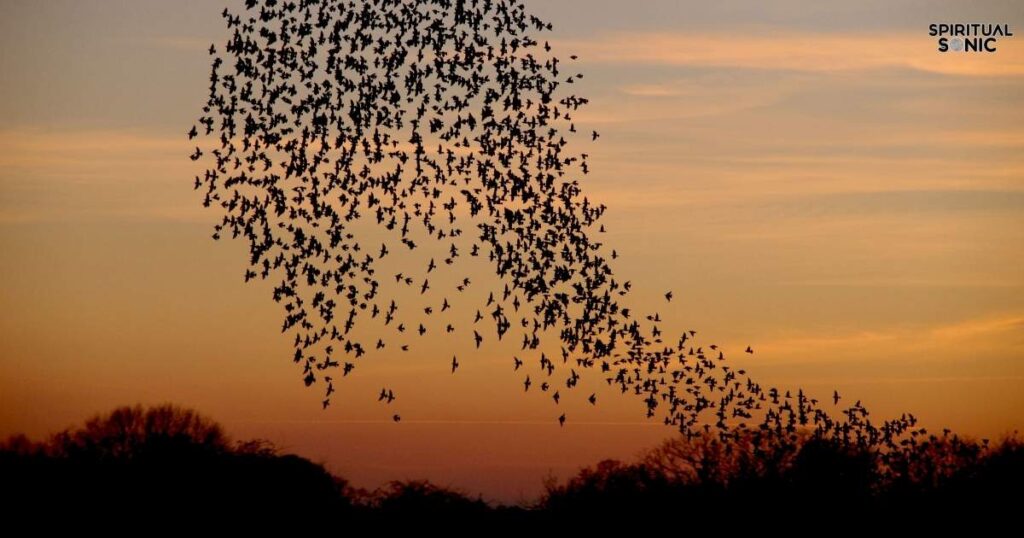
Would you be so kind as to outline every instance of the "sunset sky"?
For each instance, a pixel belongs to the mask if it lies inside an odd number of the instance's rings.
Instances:
[[[577,53],[584,78],[575,90],[592,101],[576,122],[599,131],[584,189],[607,206],[605,242],[618,250],[615,271],[634,284],[633,307],[661,312],[667,333],[695,328],[707,342],[716,342],[761,383],[862,400],[879,418],[912,410],[926,425],[991,438],[1024,427],[1024,4],[1018,1],[836,1],[527,0],[527,6],[556,26],[548,37],[560,56]],[[342,384],[331,408],[320,410],[321,391],[304,388],[267,283],[243,284],[246,245],[210,239],[218,215],[204,210],[191,178],[202,169],[187,158],[193,147],[185,136],[205,102],[211,43],[225,41],[220,1],[0,0],[0,437],[17,432],[44,436],[121,404],[173,402],[193,407],[221,421],[236,438],[263,437],[369,488],[391,479],[426,478],[505,502],[533,498],[547,472],[560,477],[607,457],[628,459],[673,433],[643,419],[642,403],[604,389],[598,375],[589,380],[601,403],[593,408],[578,394],[562,406],[571,420],[560,429],[549,397],[524,392],[510,359],[517,346],[486,345],[475,353],[470,341],[428,337],[410,353],[373,356]],[[934,22],[1005,22],[1017,36],[1001,38],[996,54],[939,53],[927,27]],[[384,384],[395,388],[404,422],[395,425],[374,396]],[[460,354],[461,371],[449,373],[452,350]],[[668,305],[661,297],[669,289],[677,298]]]

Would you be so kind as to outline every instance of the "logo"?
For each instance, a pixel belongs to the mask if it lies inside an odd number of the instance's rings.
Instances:
[[[952,52],[993,53],[997,52],[998,39],[1013,36],[1008,24],[961,23],[955,24],[936,24],[929,25],[929,36],[937,37],[937,50],[943,53]]]

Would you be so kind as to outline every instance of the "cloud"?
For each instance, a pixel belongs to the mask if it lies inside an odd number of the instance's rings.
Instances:
[[[627,95],[642,97],[677,97],[683,95],[684,92],[679,88],[671,85],[659,84],[641,84],[637,85],[632,85],[624,87],[622,91]]]
[[[1020,358],[1024,352],[1024,313],[1010,313],[974,319],[965,319],[956,322],[912,327],[901,327],[872,330],[793,335],[766,341],[759,344],[759,350],[766,356],[797,360],[812,359],[817,361],[829,357],[841,359],[852,357],[905,357],[941,360],[952,358],[959,359],[969,359],[980,355],[1013,357]]]
[[[876,34],[826,34],[793,32],[780,35],[713,33],[651,33],[619,33],[587,39],[561,41],[558,48],[579,54],[583,60],[593,62],[657,64],[693,67],[723,67],[765,70],[780,70],[814,72],[834,72],[900,68],[952,75],[973,76],[1024,76],[1024,55],[1020,46],[1006,38],[995,54],[955,53],[938,53],[935,39],[923,32],[919,35],[904,33]],[[658,94],[657,88],[647,88],[648,93]]]
[[[141,43],[154,45],[163,48],[192,52],[207,50],[211,46],[211,42],[209,38],[184,36],[158,36],[139,40]]]
[[[11,170],[25,169],[40,173],[62,172],[71,175],[110,169],[112,165],[143,162],[166,164],[184,161],[190,147],[183,134],[179,139],[128,131],[83,130],[75,131],[49,131],[41,129],[10,129],[0,131],[0,168],[5,169],[1,177],[9,175]]]
[[[962,340],[978,338],[988,338],[993,336],[1008,335],[1016,337],[1015,343],[1019,345],[1024,343],[1024,315],[1014,315],[1016,316],[1001,317],[964,321],[955,324],[936,327],[930,330],[930,334],[933,338],[941,342],[955,343]]]
[[[608,100],[614,102],[614,110],[597,111],[587,108],[576,114],[577,119],[584,124],[635,123],[663,124],[667,121],[728,115],[761,107],[776,106],[804,88],[807,82],[803,76],[779,77],[770,83],[748,77],[740,77],[727,73],[701,73],[679,78],[663,80],[656,76],[639,74],[631,83],[614,88],[615,96]]]
[[[118,218],[195,221],[202,215],[190,181],[198,167],[186,158],[192,148],[183,133],[178,137],[130,130],[80,130],[52,131],[41,129],[11,129],[0,131],[0,223],[47,221],[63,221],[114,217]]]

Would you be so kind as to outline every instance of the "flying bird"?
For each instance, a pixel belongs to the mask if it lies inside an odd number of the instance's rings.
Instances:
[[[592,371],[625,397],[636,397],[648,418],[657,415],[686,437],[714,433],[729,440],[753,430],[789,442],[804,428],[821,438],[853,446],[897,450],[919,430],[912,414],[872,423],[862,405],[831,415],[813,399],[761,385],[747,371],[734,369],[717,346],[700,343],[695,330],[680,332],[666,347],[659,313],[635,314],[630,281],[623,281],[609,265],[620,253],[603,242],[605,206],[588,195],[591,158],[576,145],[600,137],[578,114],[589,101],[571,91],[584,74],[562,72],[555,47],[538,36],[552,28],[520,3],[470,2],[453,12],[443,0],[416,0],[416,17],[395,16],[390,2],[363,2],[356,13],[331,0],[324,3],[288,2],[276,7],[253,1],[222,13],[229,38],[208,50],[211,62],[200,116],[187,130],[189,140],[205,137],[187,156],[206,169],[188,178],[213,218],[212,238],[234,237],[247,247],[244,282],[267,281],[280,312],[281,331],[294,347],[287,358],[296,364],[305,386],[324,386],[323,409],[328,407],[336,382],[349,377],[358,361],[411,349],[407,343],[386,338],[425,336],[429,328],[443,327],[452,347],[469,341],[468,331],[454,331],[463,316],[474,311],[472,341],[478,350],[486,334],[522,347],[513,363],[516,372],[539,354],[544,360],[538,374],[543,392],[553,387],[556,403]],[[465,258],[492,272],[498,283],[470,294]],[[561,347],[561,360],[546,357],[541,350]],[[383,388],[379,401],[394,402],[394,392]],[[524,393],[534,383],[526,375]],[[452,374],[460,364],[453,355]]]

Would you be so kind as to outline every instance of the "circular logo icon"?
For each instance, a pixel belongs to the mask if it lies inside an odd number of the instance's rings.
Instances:
[[[950,46],[951,50],[955,52],[959,52],[963,50],[964,46],[963,41],[959,38],[953,38],[950,42]]]

